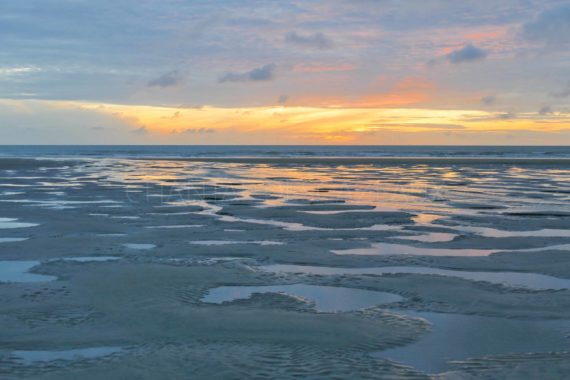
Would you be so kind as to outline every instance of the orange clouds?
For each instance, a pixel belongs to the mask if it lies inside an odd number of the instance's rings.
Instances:
[[[397,107],[416,105],[429,101],[432,97],[432,93],[435,86],[432,82],[423,77],[417,76],[408,76],[396,82],[387,90],[375,89],[387,80],[381,77],[381,81],[374,84],[367,94],[355,97],[331,95],[327,96],[318,95],[297,97],[290,102],[291,105],[321,107],[367,108],[374,108]]]
[[[497,40],[503,38],[507,35],[508,31],[508,27],[485,27],[473,32],[468,33],[462,36],[464,39],[473,42],[477,42],[482,43],[484,42]]]

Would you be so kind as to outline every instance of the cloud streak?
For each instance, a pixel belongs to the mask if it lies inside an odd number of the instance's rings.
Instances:
[[[273,64],[268,64],[261,67],[245,72],[227,72],[220,77],[218,81],[219,83],[234,82],[253,82],[270,81],[274,79],[276,74],[277,65]]]
[[[161,76],[160,76],[148,82],[148,87],[159,87],[163,88],[177,86],[182,82],[182,77],[180,73],[176,70],[162,74]]]
[[[480,61],[486,58],[488,54],[484,49],[475,46],[471,44],[466,44],[466,45],[449,53],[444,57],[449,63],[456,64],[471,62]]]
[[[321,32],[318,32],[313,34],[303,35],[296,32],[289,32],[285,37],[285,41],[290,44],[306,48],[322,50],[326,50],[333,49],[335,45],[331,38],[330,38]]]
[[[565,87],[560,90],[556,91],[550,93],[551,96],[558,98],[566,98],[570,96],[570,81],[568,81],[565,86]]]
[[[523,36],[530,40],[544,42],[550,44],[566,44],[570,43],[570,4],[565,4],[545,11],[541,13],[533,20],[524,24],[522,30]]]

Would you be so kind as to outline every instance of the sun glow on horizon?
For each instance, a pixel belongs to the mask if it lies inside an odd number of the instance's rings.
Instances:
[[[159,143],[177,142],[220,143],[222,139],[235,143],[268,144],[277,142],[299,144],[307,143],[368,144],[397,143],[401,140],[413,144],[437,144],[437,138],[470,135],[476,137],[483,133],[500,136],[515,131],[542,132],[555,136],[560,133],[568,133],[570,129],[563,116],[554,114],[546,116],[533,113],[519,115],[516,119],[501,113],[473,110],[409,108],[381,108],[274,106],[228,108],[208,106],[188,108],[182,107],[116,104],[68,101],[19,101],[0,101],[24,113],[33,111],[35,104],[54,109],[93,112],[113,118],[122,123],[129,132]]]

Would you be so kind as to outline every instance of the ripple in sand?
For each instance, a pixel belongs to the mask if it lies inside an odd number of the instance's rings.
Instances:
[[[339,287],[298,284],[291,285],[257,286],[225,286],[212,289],[202,298],[202,302],[219,304],[225,302],[230,302],[236,300],[250,298],[253,294],[260,293],[280,293],[314,302],[316,310],[322,312],[341,312],[364,309],[384,304],[402,301],[402,297],[389,293],[367,290]]]
[[[406,266],[362,268],[349,268],[310,266],[297,265],[276,264],[258,267],[262,270],[275,273],[296,273],[322,275],[374,275],[397,274],[414,274],[437,275],[467,279],[468,280],[488,282],[512,287],[534,289],[532,290],[561,289],[570,289],[570,280],[534,273],[510,272],[478,272],[458,270],[451,270],[427,267],[406,267]]]
[[[28,271],[41,263],[38,261],[0,261],[0,282],[43,282],[52,281],[56,279],[54,276],[35,274]]]

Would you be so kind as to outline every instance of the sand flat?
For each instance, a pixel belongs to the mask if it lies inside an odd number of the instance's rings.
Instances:
[[[476,365],[481,373],[514,373],[510,365],[551,366],[558,372],[564,369],[564,339],[570,318],[569,207],[567,190],[570,172],[560,160],[375,159],[265,159],[205,160],[133,159],[116,157],[69,160],[0,161],[0,167],[12,171],[0,180],[0,187],[21,187],[26,193],[15,192],[0,201],[0,239],[19,239],[2,245],[0,269],[1,327],[6,349],[0,352],[0,374],[17,373],[24,378],[71,379],[79,376],[104,377],[111,373],[131,373],[132,368],[160,377],[155,368],[162,368],[175,378],[183,369],[210,378],[236,373],[234,368],[247,368],[248,373],[262,377],[279,370],[286,379],[300,374],[310,378],[323,367],[332,376],[427,378],[430,374],[468,376]],[[107,354],[104,348],[130,348]]]

